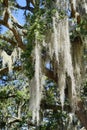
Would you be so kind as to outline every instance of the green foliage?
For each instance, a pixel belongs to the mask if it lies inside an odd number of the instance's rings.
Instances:
[[[40,44],[44,38],[45,35],[44,35],[46,31],[46,22],[43,17],[43,16],[45,12],[44,11],[46,10],[42,9],[36,10],[36,13],[33,15],[30,14],[30,16],[29,14],[27,20],[29,20],[28,23],[29,21],[29,26],[30,26],[28,30],[27,41],[28,41],[27,45],[27,49],[26,50],[22,56],[24,59],[24,67],[26,71],[27,69],[26,73],[30,80],[33,76],[34,74],[34,60],[33,60],[34,58],[32,52],[36,43],[35,44],[36,39]]]
[[[52,30],[52,17],[56,12],[57,10],[55,8],[51,7],[50,2],[51,1],[47,1],[47,4],[42,6],[44,7],[42,8],[38,8],[36,7],[34,11],[34,12],[33,16],[32,14],[28,14],[27,19],[27,24],[28,24],[29,28],[27,28],[27,25],[26,25],[25,25],[28,30],[28,34],[26,39],[28,43],[27,44],[27,48],[25,52],[23,53],[22,57],[24,61],[24,64],[25,72],[29,78],[30,80],[33,77],[34,73],[34,58],[32,52],[35,46],[36,42],[36,39],[38,43],[39,42],[42,47],[42,43],[43,39],[45,39],[47,31],[51,28]],[[62,15],[64,13],[61,13],[61,17]]]
[[[28,79],[32,79],[32,78],[34,75],[34,64],[32,55],[31,55],[33,48],[32,44],[28,44],[27,49],[22,55],[23,61],[24,63],[24,67],[26,75],[30,78]]]
[[[83,36],[83,37],[87,36],[87,17],[85,16],[86,17],[82,17],[80,24],[74,25],[73,29],[70,33],[71,40],[75,40],[73,39],[77,36]]]
[[[1,4],[3,1],[4,0],[0,0]]]
[[[48,116],[41,127],[40,130],[49,130],[47,129],[51,130],[54,130],[59,129],[59,130],[63,129],[61,128],[66,129],[67,121],[66,120],[68,117],[66,112],[62,112],[60,110],[58,111],[53,112],[51,111],[48,112]],[[50,114],[49,115],[49,113],[50,113]]]
[[[44,89],[45,93],[44,91],[45,94],[43,99],[42,100],[42,104],[46,103],[43,109],[43,114],[41,122],[39,127],[38,130],[60,130],[62,129],[67,130],[68,128],[69,122],[70,118],[69,120],[69,115],[68,111],[63,110],[61,109],[61,105],[59,97],[59,93],[57,89],[58,89],[56,85],[51,81],[53,80],[46,80],[45,91]],[[68,103],[66,100],[65,103],[66,104],[68,105]],[[73,125],[77,125],[77,121],[76,124]]]
[[[81,94],[83,99],[87,97],[87,81],[84,81],[86,82],[82,85],[84,85],[81,91]]]
[[[25,72],[29,79],[31,79],[34,75],[34,67],[35,61],[33,53],[34,48],[36,43],[36,39],[40,44],[42,47],[42,42],[46,35],[47,31],[53,27],[52,22],[52,18],[55,14],[57,10],[59,14],[59,20],[63,19],[66,15],[64,10],[60,9],[61,10],[57,9],[53,6],[55,1],[51,0],[37,0],[34,8],[34,12],[33,14],[28,12],[27,18],[26,22],[25,27],[28,31],[28,35],[24,37],[26,38],[24,40],[25,44],[27,41],[27,46],[25,51],[22,55],[22,59],[24,66],[24,68]],[[12,84],[8,83],[7,86],[0,86],[0,128],[5,127],[9,120],[9,119],[13,119],[13,116],[16,117],[18,116],[18,109],[20,105],[21,107],[21,121],[14,123],[8,128],[13,130],[22,129],[22,127],[27,126],[32,117],[31,113],[29,110],[29,97],[30,99],[29,90],[29,86],[25,88],[25,77],[21,80],[17,77],[18,82]],[[69,125],[68,112],[68,108],[66,112],[65,111],[61,109],[61,105],[59,97],[59,92],[57,87],[53,82],[52,80],[47,79],[45,86],[44,92],[44,96],[42,100],[43,104],[40,111],[42,115],[41,118],[40,126],[38,126],[38,130],[60,130],[62,129],[67,130],[67,126]],[[87,35],[87,19],[83,18],[80,24],[76,25],[75,29],[72,33],[72,37],[74,38],[78,35]],[[0,40],[0,48],[5,50],[9,54],[12,52],[13,48],[11,45],[6,42],[4,42]],[[87,81],[82,92],[82,97],[83,99],[87,97]],[[15,3],[18,1],[12,0],[10,3],[11,8],[12,12],[15,8]],[[11,39],[15,40],[13,34],[12,36],[11,32],[6,32],[6,36],[11,38]],[[33,129],[37,129],[37,127],[35,123],[33,128],[32,124],[31,123],[32,130]],[[67,97],[66,96],[65,106],[67,104],[68,107]],[[48,106],[44,106],[44,100],[46,104],[50,107],[46,108]],[[1,8],[1,10],[2,10],[3,7],[1,6],[2,4],[0,3]],[[4,0],[0,0],[1,3]],[[1,11],[0,15],[2,15],[2,11]],[[40,4],[38,3],[41,2]]]
[[[80,23],[80,24],[77,25],[76,30],[77,32],[84,36],[87,35],[87,17],[83,17]]]
[[[22,89],[22,87],[18,85],[18,88],[16,85],[16,87],[12,85],[11,86],[7,85],[7,86],[0,87],[0,124],[1,124],[0,128],[2,127],[4,128],[6,124],[10,127],[11,130],[13,128],[14,129],[22,128],[25,124],[27,124],[28,117],[29,118],[31,118],[31,113],[29,111],[29,105],[28,107],[29,101],[29,89],[28,91],[27,87],[23,87]],[[19,123],[14,123],[14,128],[13,127],[11,124],[8,124],[9,120],[11,120],[16,119],[12,117],[18,117],[19,110],[19,106],[21,108],[20,111],[21,121],[17,122]],[[5,124],[2,124],[3,123]]]

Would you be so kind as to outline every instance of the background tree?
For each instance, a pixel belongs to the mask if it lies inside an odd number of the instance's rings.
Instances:
[[[1,129],[23,129],[25,126],[25,129],[40,129],[44,130],[47,129],[52,130],[56,129],[60,130],[64,129],[79,129],[84,126],[87,130],[87,126],[86,119],[87,121],[86,102],[86,90],[87,86],[86,81],[86,58],[87,30],[87,2],[83,0],[79,1],[69,0],[65,1],[55,0],[57,1],[49,0],[35,0],[37,1],[29,0],[25,0],[26,6],[21,6],[18,1],[12,0],[13,1],[6,0],[2,0],[0,3],[1,10],[0,15],[0,27],[5,26],[8,30],[2,34],[2,29],[1,27],[0,41],[0,45],[1,61],[0,59],[1,67],[0,71],[1,81],[1,88],[0,92],[1,100],[0,98],[1,110],[0,116],[1,120],[0,125]],[[23,26],[18,22],[13,14],[13,11],[20,11],[20,9],[24,11],[24,15],[25,23]],[[32,114],[32,120],[30,119]],[[16,71],[20,71],[19,73]]]

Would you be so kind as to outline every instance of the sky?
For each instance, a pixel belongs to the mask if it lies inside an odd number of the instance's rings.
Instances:
[[[23,13],[25,11],[20,10],[19,9],[18,14],[13,13],[15,14],[14,15],[17,19],[19,22],[19,23],[23,25],[24,24]],[[25,0],[17,0],[18,4],[22,6],[25,6],[26,4]]]
[[[16,12],[14,10],[13,14],[14,16],[18,21],[22,26],[25,22],[23,15],[23,12],[25,11],[20,10]],[[25,6],[26,5],[25,0],[17,0],[17,1],[21,6]],[[2,32],[0,33],[4,34],[5,32],[6,30],[7,32],[7,28],[4,26],[2,26]],[[2,86],[6,84],[0,79],[0,85],[2,85]],[[4,78],[6,78],[5,76]]]
[[[20,11],[14,11],[13,14],[14,16],[18,21],[21,25],[24,25],[25,21],[23,16],[23,12],[25,11],[22,10],[18,10]],[[26,5],[25,0],[17,0],[18,4],[22,6],[25,6]],[[2,35],[6,30],[7,32],[7,28],[3,26],[2,27]]]

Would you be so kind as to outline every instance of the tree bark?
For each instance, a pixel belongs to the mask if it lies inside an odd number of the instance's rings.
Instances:
[[[85,111],[84,104],[81,100],[79,102],[78,100],[77,107],[78,107],[76,111],[76,114],[78,118],[81,122],[82,124],[86,129],[87,130],[87,111]]]
[[[20,34],[17,28],[18,28],[17,26],[15,27],[11,24],[13,23],[8,23],[9,15],[10,15],[8,9],[8,0],[4,0],[3,3],[3,4],[5,7],[5,14],[3,20],[0,20],[0,24],[4,25],[5,26],[10,30],[13,32],[15,39],[19,47],[23,49],[24,50],[26,50],[26,46],[24,45]],[[77,116],[85,128],[87,129],[87,114],[84,107],[83,103],[84,102],[80,100],[80,101],[77,102],[77,107],[79,108],[75,111]],[[49,78],[53,80],[54,80],[57,84],[58,80],[56,76],[54,76],[53,71],[46,69],[45,71],[45,75]],[[73,7],[72,0],[70,0],[71,2],[71,7],[72,15],[71,17],[75,18],[75,14],[77,13],[75,9]],[[17,5],[17,7],[23,9],[27,9],[31,11],[33,11],[33,8],[28,6],[22,7],[19,5]],[[0,74],[3,74],[7,72],[8,70],[8,68],[5,68],[0,70]],[[4,40],[6,40],[12,44],[15,44],[15,42],[12,42],[11,39],[7,39],[6,37],[3,37]],[[80,19],[80,14],[78,14],[77,19],[77,23],[80,23],[81,17]],[[21,67],[14,67],[14,70],[21,70]],[[30,2],[34,5],[34,2],[31,0]],[[53,107],[55,106],[51,106],[49,107]],[[2,40],[2,37],[1,38]]]

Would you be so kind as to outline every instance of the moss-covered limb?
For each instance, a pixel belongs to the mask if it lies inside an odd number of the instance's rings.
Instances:
[[[79,11],[78,13],[74,4],[77,4],[72,1],[74,0],[70,0],[71,12],[71,18],[75,18],[78,24],[80,24],[81,20],[81,15],[80,17]]]
[[[12,32],[14,35],[16,41],[19,47],[23,49],[24,50],[25,49],[25,45],[23,43],[22,38],[20,32],[22,32],[18,30],[20,29],[21,31],[20,25],[19,27],[20,24],[16,21],[17,24],[14,25],[15,21],[15,19],[12,15],[10,10],[9,7],[8,1],[3,1],[5,2],[4,7],[4,11],[3,15],[4,15],[2,20],[0,20],[0,24],[6,27],[11,31],[12,31]],[[5,36],[3,40],[6,40]],[[14,42],[9,42],[11,43],[15,42],[13,41]],[[8,21],[11,20],[10,22]],[[2,38],[2,37],[1,36],[1,38]],[[11,40],[10,39],[10,41],[11,41]]]
[[[0,34],[0,39],[1,39],[7,42],[12,44],[14,46],[18,45],[17,44],[15,41],[5,36]]]
[[[14,27],[13,26],[11,23],[4,23],[4,20],[0,20],[0,24],[5,26],[6,27],[11,31],[12,31],[12,32],[14,35],[16,41],[19,47],[23,50],[25,50],[26,46],[24,45],[20,34],[18,30]],[[11,40],[6,38],[5,35],[3,38],[1,35],[1,39],[9,41],[11,44],[14,44],[14,41]]]

